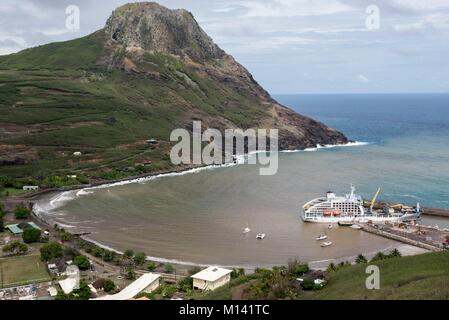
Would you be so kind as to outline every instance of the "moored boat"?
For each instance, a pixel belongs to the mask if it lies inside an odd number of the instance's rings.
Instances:
[[[418,204],[416,208],[412,208],[408,210],[403,210],[398,211],[393,208],[388,208],[385,213],[383,210],[374,210],[377,198],[380,192],[380,188],[376,193],[372,200],[370,205],[365,206],[362,197],[355,193],[355,189],[351,184],[351,192],[344,196],[337,196],[334,192],[328,191],[326,197],[317,198],[308,202],[303,207],[303,212],[302,217],[305,222],[322,223],[337,223],[341,226],[351,226],[356,223],[377,222],[392,222],[417,219],[422,212]]]
[[[321,245],[321,247],[328,247],[332,245],[333,243],[330,241],[325,241],[327,242],[322,242]]]

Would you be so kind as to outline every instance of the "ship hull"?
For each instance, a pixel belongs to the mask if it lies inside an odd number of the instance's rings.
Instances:
[[[302,216],[303,221],[309,223],[324,223],[331,224],[340,222],[353,223],[364,223],[371,222],[375,223],[388,222],[398,222],[412,220],[417,219],[419,216],[415,214],[405,214],[401,216],[375,216],[365,215],[354,217],[327,217],[323,216],[313,217],[307,217],[304,213]]]

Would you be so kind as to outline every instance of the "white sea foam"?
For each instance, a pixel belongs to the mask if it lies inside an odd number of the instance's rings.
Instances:
[[[347,147],[365,146],[371,144],[368,142],[362,142],[357,141],[353,142],[350,142],[346,144],[325,145],[321,145],[319,143],[316,147],[303,149],[301,150],[285,150],[279,152],[283,153],[288,153],[307,152],[314,152],[323,149],[329,149]]]
[[[86,189],[81,189],[83,190],[79,190],[76,194],[77,197],[86,195],[93,194],[94,192],[94,191]]]

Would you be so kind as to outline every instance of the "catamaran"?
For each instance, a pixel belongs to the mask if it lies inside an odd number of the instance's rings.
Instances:
[[[327,192],[326,197],[322,197],[311,200],[303,206],[303,211],[302,218],[305,222],[322,223],[335,223],[351,225],[358,223],[370,222],[389,222],[413,220],[419,218],[419,215],[422,213],[418,204],[416,208],[412,210],[402,210],[398,211],[390,208],[392,210],[373,210],[380,191],[380,187],[377,191],[371,202],[370,206],[365,207],[364,202],[361,196],[355,193],[355,187],[351,185],[351,189],[350,193],[344,196],[338,196],[332,192]]]

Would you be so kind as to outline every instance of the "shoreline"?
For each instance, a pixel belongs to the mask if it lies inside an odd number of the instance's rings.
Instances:
[[[234,166],[241,164],[240,161],[235,163],[231,163],[219,165],[189,165],[169,170],[165,170],[116,180],[95,182],[87,185],[82,185],[60,188],[46,189],[32,194],[19,197],[9,198],[14,201],[22,200],[32,204],[32,216],[40,223],[51,229],[53,229],[49,221],[47,221],[36,211],[35,202],[43,200],[43,197],[49,194],[54,193],[61,195],[67,192],[79,190],[85,190],[111,187],[135,183],[145,182],[154,179],[172,176],[182,175],[201,171]],[[208,264],[196,263],[188,261],[180,261],[175,259],[147,256],[147,260],[162,263],[167,263],[184,266],[199,266],[204,267],[209,266]],[[121,251],[109,247],[97,241],[90,239],[89,234],[80,235],[66,230],[71,234],[84,240],[95,246],[119,253]],[[366,144],[348,143],[350,144],[331,146],[319,146],[310,149],[289,151],[289,150],[279,151],[284,153],[313,151],[330,148],[363,145]],[[311,265],[315,265],[321,268],[323,263],[327,263],[339,261],[351,261],[356,257],[352,256],[350,257],[340,257],[319,261],[313,261],[307,262]],[[407,252],[412,252],[412,254],[419,254],[423,253],[420,248],[411,245]],[[227,266],[230,267],[242,267],[247,270],[256,269],[258,265],[245,265],[243,266]],[[447,213],[447,215],[440,215],[444,217],[449,217],[449,209],[435,209],[440,212]],[[392,250],[391,246],[380,251]],[[402,244],[398,244],[398,246],[405,246]],[[51,203],[52,199],[47,202]]]

